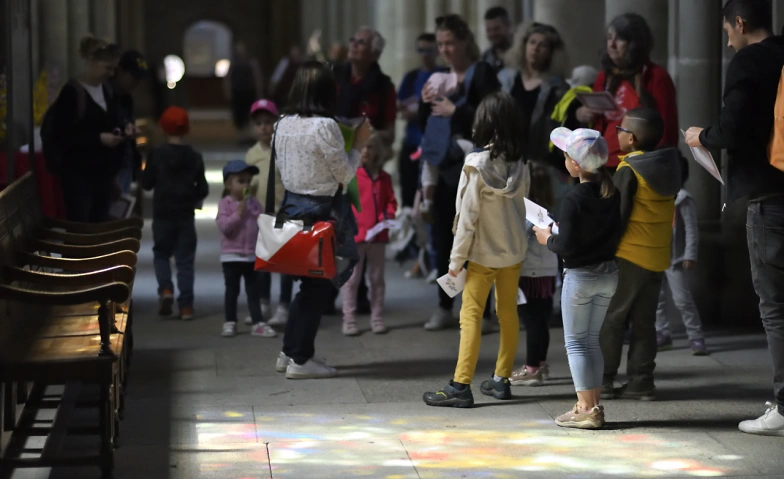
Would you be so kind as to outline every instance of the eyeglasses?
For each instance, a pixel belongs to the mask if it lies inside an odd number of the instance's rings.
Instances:
[[[349,43],[352,44],[356,44],[362,46],[369,46],[370,42],[368,40],[364,39],[360,39],[353,37],[349,39]]]
[[[621,126],[617,126],[615,127],[616,131],[616,135],[617,134],[621,132],[627,133],[633,136],[635,135],[633,132]]]

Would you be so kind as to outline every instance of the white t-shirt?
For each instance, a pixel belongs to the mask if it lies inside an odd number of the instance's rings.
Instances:
[[[105,111],[107,110],[107,105],[104,94],[103,85],[93,86],[82,82],[79,83],[82,85],[93,100],[98,105]]]

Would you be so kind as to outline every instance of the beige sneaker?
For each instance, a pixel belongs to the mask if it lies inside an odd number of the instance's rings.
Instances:
[[[511,376],[510,381],[513,386],[528,386],[535,387],[543,385],[543,376],[541,368],[534,373],[529,372],[525,366],[524,366],[513,372]]]
[[[593,407],[590,412],[580,411],[580,407],[576,404],[572,410],[558,417],[555,421],[558,426],[571,428],[588,429],[597,429],[602,427],[605,422],[603,410],[598,406]]]

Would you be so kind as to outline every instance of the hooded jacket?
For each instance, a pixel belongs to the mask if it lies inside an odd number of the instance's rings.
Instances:
[[[460,176],[453,231],[455,237],[450,259],[450,271],[460,271],[467,260],[489,268],[505,268],[522,262],[525,257],[527,248],[525,209],[524,199],[530,187],[529,168],[521,161],[507,162],[502,158],[490,159],[490,150],[482,149],[473,152],[467,156]]]
[[[637,151],[622,157],[613,180],[621,194],[621,218],[623,234],[616,256],[627,260],[645,269],[656,272],[663,272],[670,266],[671,256],[670,248],[672,235],[672,224],[675,206],[675,197],[681,186],[681,166],[679,152],[674,147],[645,153]]]
[[[209,187],[205,177],[205,170],[202,155],[187,145],[167,144],[151,149],[142,178],[142,188],[148,191],[154,189],[153,204],[153,217],[161,219],[180,219],[194,216],[194,210],[199,202],[205,199],[209,192]]]

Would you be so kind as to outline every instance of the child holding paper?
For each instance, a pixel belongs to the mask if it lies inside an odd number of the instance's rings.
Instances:
[[[382,317],[385,292],[385,252],[389,237],[387,230],[383,230],[372,238],[368,238],[368,232],[380,223],[390,219],[394,219],[397,208],[391,177],[381,168],[387,157],[387,148],[378,133],[373,133],[367,145],[361,150],[361,165],[356,175],[360,198],[361,213],[352,205],[358,228],[358,233],[355,237],[360,257],[359,262],[355,267],[351,277],[342,288],[343,296],[343,334],[347,336],[357,336],[359,332],[356,322],[358,288],[366,263],[371,305],[371,328],[374,334],[382,334],[389,332]]]
[[[565,165],[571,176],[579,179],[579,183],[563,198],[558,234],[553,234],[551,228],[534,227],[538,242],[563,258],[565,273],[562,292],[562,308],[565,342],[569,364],[578,399],[573,409],[556,418],[556,424],[562,427],[593,429],[602,427],[605,421],[604,410],[599,404],[604,363],[599,342],[599,336],[608,306],[618,284],[618,269],[615,262],[615,253],[621,236],[620,197],[608,172],[604,169],[608,156],[608,144],[597,130],[581,129],[571,130],[562,127],[553,131],[550,137],[554,145],[564,151]]]
[[[533,223],[526,221],[526,228],[528,239],[528,247],[519,279],[519,286],[526,298],[526,303],[518,306],[518,314],[526,329],[526,362],[522,367],[512,373],[511,382],[513,386],[540,386],[549,376],[549,369],[546,361],[550,341],[549,322],[553,312],[553,299],[556,277],[558,273],[558,257],[545,246],[537,243]],[[531,186],[528,198],[535,203],[549,210],[553,207],[554,199],[550,171],[545,164],[534,161],[530,163]]]
[[[422,399],[430,406],[471,407],[474,403],[471,387],[480,348],[482,317],[491,288],[495,285],[497,312],[500,328],[500,346],[494,374],[480,385],[482,394],[501,399],[511,399],[510,381],[519,335],[519,323],[517,313],[517,293],[521,264],[526,254],[527,240],[525,234],[525,199],[530,183],[529,171],[522,156],[522,116],[514,99],[506,93],[496,92],[485,97],[478,107],[474,123],[473,141],[477,145],[485,145],[467,156],[460,176],[453,231],[455,235],[449,266],[449,275],[456,279],[468,262],[460,320],[461,331],[459,355],[453,380],[438,392],[426,392]]]

